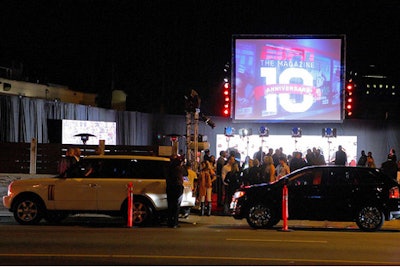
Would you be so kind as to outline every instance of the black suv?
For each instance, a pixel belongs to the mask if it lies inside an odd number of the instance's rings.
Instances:
[[[303,220],[355,221],[360,229],[364,231],[377,231],[382,227],[384,220],[396,219],[400,217],[400,204],[399,183],[384,174],[378,169],[363,167],[333,166],[309,166],[295,171],[283,177],[279,181],[268,184],[259,184],[245,187],[240,189],[235,193],[231,203],[232,214],[235,219],[241,219],[246,218],[249,225],[254,228],[270,228],[277,224],[282,218],[282,198],[283,188],[286,183],[288,190],[288,219]]]

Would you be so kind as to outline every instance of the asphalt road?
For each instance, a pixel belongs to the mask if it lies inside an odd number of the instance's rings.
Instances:
[[[172,229],[163,225],[141,228],[127,227],[121,219],[106,217],[71,217],[60,225],[50,225],[43,223],[36,226],[24,226],[16,224],[11,217],[0,217],[0,261],[2,265],[172,265],[400,265],[400,257],[398,242],[400,235],[400,227],[388,225],[378,232],[370,233],[362,232],[349,223],[294,221],[289,225],[289,231],[282,231],[281,223],[274,229],[252,230],[244,220],[238,221],[230,217],[217,216],[203,217],[192,215],[187,219],[180,219],[180,228]]]

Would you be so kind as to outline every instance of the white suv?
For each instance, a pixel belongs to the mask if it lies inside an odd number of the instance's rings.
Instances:
[[[169,158],[149,156],[123,155],[103,155],[101,156],[88,156],[83,159],[75,166],[74,177],[35,178],[13,181],[8,188],[8,195],[3,197],[3,205],[12,212],[16,221],[22,224],[37,224],[43,218],[50,222],[58,222],[72,214],[85,213],[94,213],[127,217],[128,183],[133,182],[133,224],[139,226],[151,223],[156,218],[165,216],[168,206],[166,192],[166,174],[169,164]],[[191,185],[186,180],[181,208],[186,211],[195,205],[195,198],[192,194]]]

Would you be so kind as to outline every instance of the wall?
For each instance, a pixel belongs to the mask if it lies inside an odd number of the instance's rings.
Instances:
[[[33,137],[40,143],[49,143],[47,119],[64,119],[104,121],[115,121],[117,125],[117,145],[139,146],[156,145],[172,145],[167,134],[178,134],[182,136],[186,135],[186,124],[184,112],[180,115],[156,114],[111,110],[88,106],[68,103],[49,101],[24,97],[0,95],[0,142],[22,142],[29,143]],[[270,135],[289,135],[293,127],[301,127],[303,135],[321,135],[321,128],[337,128],[337,136],[353,135],[357,136],[357,155],[361,155],[361,150],[372,151],[378,166],[385,160],[390,148],[394,148],[397,152],[400,147],[400,125],[398,121],[346,120],[342,123],[272,123],[268,124],[252,123],[233,123],[229,118],[217,117],[211,117],[217,126],[213,129],[203,122],[199,122],[199,134],[207,135],[211,151],[219,151],[216,147],[216,134],[224,134],[224,127],[231,126],[236,129],[245,128],[253,128],[253,133],[257,133],[260,125],[266,125],[270,130]],[[186,152],[185,145],[186,140],[182,137],[179,142],[179,148]],[[272,143],[272,147],[277,148],[282,145]],[[166,136],[159,139],[157,135]],[[293,142],[289,137],[287,142]]]

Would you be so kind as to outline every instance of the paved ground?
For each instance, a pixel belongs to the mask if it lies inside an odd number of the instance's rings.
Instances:
[[[186,219],[181,219],[182,222],[193,223],[193,224],[202,223],[221,225],[240,225],[244,227],[248,227],[246,220],[236,220],[229,216],[220,216],[217,214],[210,216],[198,216],[195,212]],[[33,175],[29,174],[9,173],[0,173],[0,217],[7,216],[12,216],[12,213],[5,209],[2,202],[2,196],[7,195],[7,188],[10,182],[14,180],[31,178],[40,177],[51,177],[55,175],[46,175],[40,174]],[[354,222],[341,222],[319,221],[295,220],[288,220],[288,227],[301,227],[324,228],[335,228],[356,229],[358,228]],[[383,229],[390,230],[400,231],[400,220],[394,220],[390,221],[385,221]],[[283,227],[283,220],[278,225],[279,227]]]

